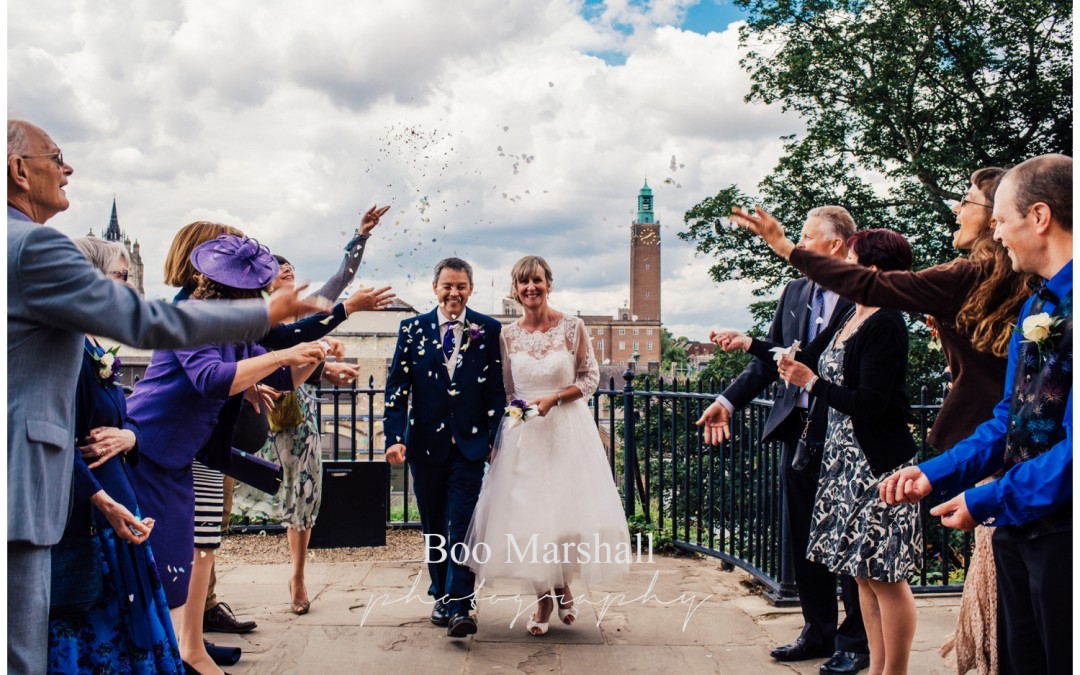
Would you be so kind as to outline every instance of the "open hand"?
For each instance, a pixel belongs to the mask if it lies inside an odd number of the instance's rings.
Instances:
[[[373,288],[361,288],[355,292],[346,299],[344,304],[348,314],[360,311],[367,311],[383,309],[391,304],[396,295],[390,292],[391,287],[388,286],[377,289]]]
[[[341,362],[327,362],[324,366],[322,377],[323,380],[336,386],[344,386],[352,383],[358,377],[359,369],[358,365]]]
[[[718,445],[731,437],[730,428],[730,413],[725,406],[718,401],[714,401],[694,424],[703,427],[704,443],[711,445]]]
[[[787,260],[790,256],[791,251],[795,248],[795,244],[785,237],[783,229],[779,222],[759,206],[754,206],[754,213],[747,212],[735,205],[729,217],[731,221],[759,236],[778,254]]]
[[[329,311],[332,307],[329,300],[316,295],[302,300],[299,294],[308,288],[308,283],[298,286],[284,285],[276,290],[270,295],[268,307],[269,313],[269,324],[274,325],[287,322],[294,317]]]
[[[383,207],[379,207],[374,204],[368,211],[363,214],[360,227],[360,231],[362,235],[368,236],[373,229],[378,225],[381,217],[390,209],[389,204]]]

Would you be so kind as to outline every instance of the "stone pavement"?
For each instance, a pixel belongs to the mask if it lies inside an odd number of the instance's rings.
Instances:
[[[577,623],[569,628],[554,620],[547,635],[533,638],[524,627],[535,599],[500,587],[495,595],[482,591],[477,611],[480,632],[468,639],[453,639],[429,622],[426,573],[419,562],[312,563],[307,566],[307,584],[312,603],[310,614],[298,617],[288,612],[288,565],[223,565],[218,571],[218,593],[242,618],[258,620],[259,628],[246,636],[207,634],[215,643],[243,647],[244,657],[228,671],[235,674],[336,673],[469,673],[708,673],[817,673],[823,659],[784,665],[768,657],[770,647],[794,640],[803,622],[797,609],[774,608],[755,592],[743,571],[722,571],[717,559],[655,557],[653,563],[634,564],[630,576],[607,588],[593,588],[589,596],[593,604],[580,606]],[[944,636],[954,628],[959,596],[918,597],[919,616],[909,672],[942,675],[949,673],[937,652]]]

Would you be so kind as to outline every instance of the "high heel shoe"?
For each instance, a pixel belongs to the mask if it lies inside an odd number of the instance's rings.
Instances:
[[[306,600],[304,601],[292,601],[290,609],[293,614],[298,615],[302,615],[307,614],[310,608],[310,600]],[[290,579],[288,586],[289,587],[290,599],[292,596],[292,582]]]
[[[566,625],[572,625],[576,619],[576,603],[572,600],[569,607],[564,608],[560,605],[558,612],[559,619]]]
[[[534,636],[541,636],[546,634],[549,630],[550,622],[538,622],[531,618],[527,622],[527,629],[530,634]],[[534,629],[538,629],[538,632],[534,632]]]

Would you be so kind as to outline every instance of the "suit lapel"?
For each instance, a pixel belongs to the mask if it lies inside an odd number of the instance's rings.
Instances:
[[[805,283],[798,293],[798,303],[793,312],[797,326],[796,335],[794,339],[798,339],[804,347],[807,343],[809,318],[811,310],[810,303],[813,289],[815,285],[807,279]]]

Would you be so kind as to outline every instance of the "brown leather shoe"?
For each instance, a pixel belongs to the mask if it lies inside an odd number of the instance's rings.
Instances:
[[[239,621],[227,603],[220,602],[212,608],[204,613],[203,626],[203,632],[218,632],[240,634],[248,633],[257,627],[257,623],[253,621]]]

